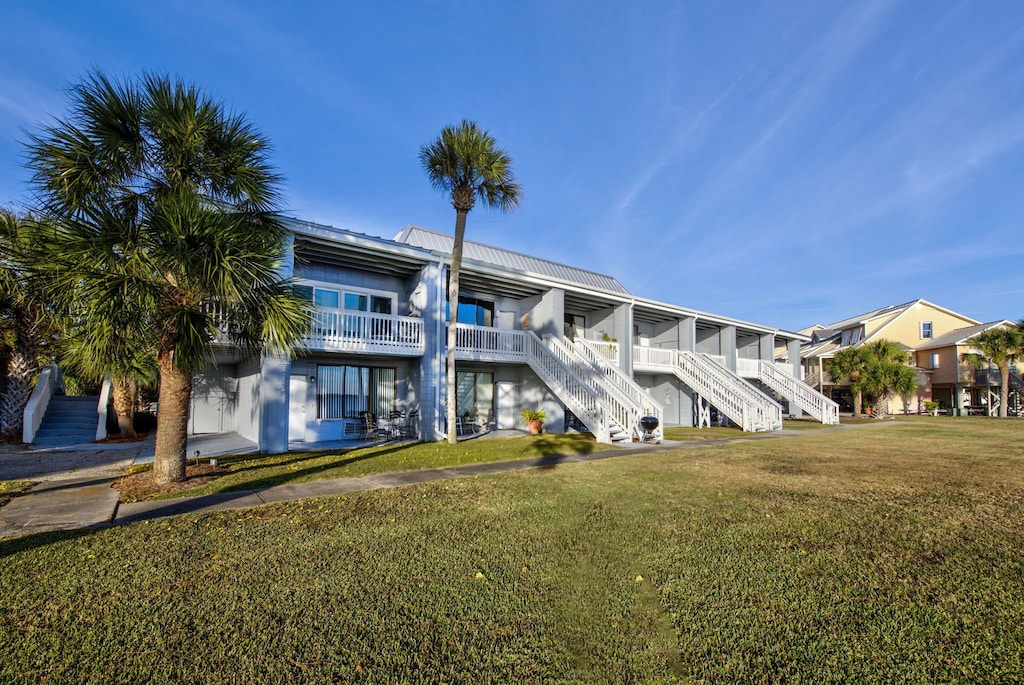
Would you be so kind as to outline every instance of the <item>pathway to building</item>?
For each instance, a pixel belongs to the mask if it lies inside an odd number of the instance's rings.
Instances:
[[[0,452],[0,480],[23,480],[42,481],[26,494],[16,497],[0,509],[0,538],[50,531],[94,528],[182,514],[246,508],[272,503],[397,487],[427,482],[552,467],[561,464],[587,462],[673,449],[691,449],[719,445],[826,433],[879,424],[857,424],[810,430],[783,430],[728,439],[693,442],[670,442],[601,451],[589,454],[553,455],[536,458],[377,474],[355,478],[330,479],[274,486],[266,488],[162,500],[119,504],[118,491],[110,486],[136,459],[145,460],[152,444],[138,443],[126,445],[85,445],[73,450],[38,452],[6,445]]]

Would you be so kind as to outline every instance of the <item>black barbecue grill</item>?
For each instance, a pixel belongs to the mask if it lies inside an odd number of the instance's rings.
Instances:
[[[638,421],[643,431],[640,442],[655,441],[654,431],[659,427],[659,418],[652,416],[644,416]]]

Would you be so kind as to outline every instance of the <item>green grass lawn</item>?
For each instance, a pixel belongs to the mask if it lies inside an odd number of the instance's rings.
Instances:
[[[132,501],[262,488],[281,484],[333,478],[362,476],[377,473],[456,466],[466,464],[571,454],[585,454],[613,447],[597,443],[591,436],[580,434],[546,434],[534,436],[508,437],[484,437],[461,441],[453,446],[446,443],[389,444],[341,451],[295,453],[275,455],[243,455],[218,458],[218,465],[227,471],[213,480],[189,488],[158,494],[142,489],[137,492],[122,492],[122,501]]]
[[[785,439],[654,452],[608,460],[212,514],[177,517],[92,532],[35,535],[0,543],[0,682],[434,682],[457,683],[520,682],[622,683],[701,682],[1020,682],[1024,669],[1024,425],[1017,421],[928,418]]]
[[[30,481],[0,481],[0,507],[8,502],[14,497],[30,489],[35,484]]]
[[[685,442],[737,439],[745,436],[738,426],[716,426],[700,428],[684,426],[664,427],[664,436],[666,440]]]

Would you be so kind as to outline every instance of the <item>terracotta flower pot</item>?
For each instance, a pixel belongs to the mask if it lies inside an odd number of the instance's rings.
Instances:
[[[539,420],[532,420],[527,422],[527,425],[529,434],[540,434],[542,427],[542,422]]]

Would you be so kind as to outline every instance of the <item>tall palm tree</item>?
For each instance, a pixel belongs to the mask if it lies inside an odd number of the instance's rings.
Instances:
[[[53,228],[41,232],[37,244],[51,279],[50,293],[77,319],[77,329],[100,356],[118,350],[117,339],[122,332],[129,344],[153,351],[159,372],[159,413],[153,478],[162,483],[184,480],[188,420],[193,375],[213,363],[216,340],[228,340],[248,355],[288,352],[308,327],[309,315],[306,303],[293,295],[290,282],[277,275],[284,252],[285,230],[277,213],[279,179],[267,162],[268,143],[243,116],[235,114],[188,83],[148,74],[136,82],[115,82],[96,71],[71,90],[71,117],[57,120],[32,137],[27,157],[42,209],[56,219]],[[121,352],[107,358],[112,368]]]
[[[961,361],[977,368],[983,368],[990,363],[998,367],[1000,374],[1000,396],[999,417],[1007,417],[1010,366],[1024,350],[1024,319],[1015,326],[1004,326],[988,329],[967,340],[967,344],[977,348],[979,352],[975,353],[969,352],[961,355]]]
[[[448,194],[456,213],[455,233],[449,273],[449,323],[447,341],[447,411],[448,443],[457,443],[455,350],[456,344],[456,324],[458,319],[459,281],[467,216],[478,200],[489,208],[510,212],[519,206],[523,190],[514,178],[511,158],[505,150],[498,147],[494,138],[471,121],[463,120],[459,125],[445,127],[437,139],[421,148],[419,157],[433,187]]]

